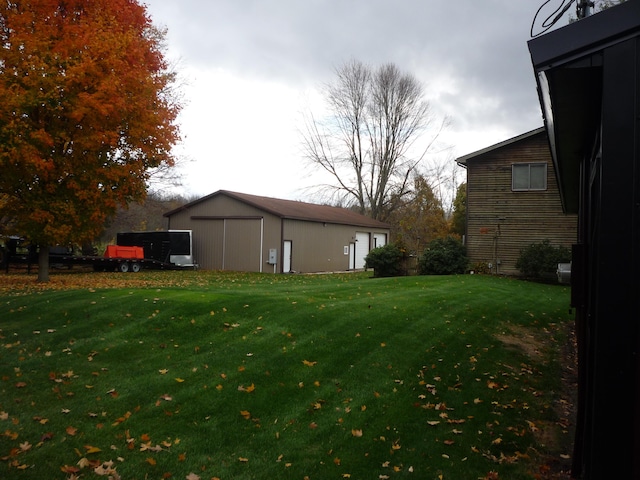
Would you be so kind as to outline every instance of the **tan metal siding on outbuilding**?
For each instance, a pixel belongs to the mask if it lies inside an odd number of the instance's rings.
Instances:
[[[552,245],[570,247],[577,239],[577,216],[563,213],[559,192],[545,132],[541,130],[532,132],[521,139],[494,149],[490,148],[477,155],[464,156],[467,172],[467,232],[466,239],[467,251],[472,267],[476,264],[492,264],[494,273],[516,275],[520,273],[515,266],[521,250],[532,243],[538,243],[548,239]],[[543,191],[512,191],[512,164],[532,163],[545,162],[547,166],[547,188]]]
[[[315,272],[349,270],[349,255],[344,253],[344,246],[348,248],[354,227],[341,225],[327,224],[284,219],[283,239],[292,241],[292,262],[291,267],[293,271]]]
[[[190,223],[193,227],[194,254],[198,262],[202,266],[207,265],[209,269],[218,270],[223,270],[224,234],[224,219],[194,221]]]
[[[241,271],[262,271],[263,266],[262,261],[263,256],[262,245],[262,231],[263,219],[229,219],[224,221],[224,228],[225,240],[223,250],[224,263],[222,267],[223,270]]]

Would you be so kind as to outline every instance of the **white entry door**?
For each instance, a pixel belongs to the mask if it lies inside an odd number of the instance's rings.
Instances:
[[[349,248],[349,270],[353,270],[356,268],[355,265],[355,249],[356,243],[350,243]]]
[[[282,273],[290,273],[292,268],[292,241],[285,240],[283,246],[283,268]]]

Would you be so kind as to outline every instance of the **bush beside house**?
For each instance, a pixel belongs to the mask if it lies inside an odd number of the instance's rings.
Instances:
[[[558,263],[567,263],[571,261],[571,252],[567,247],[561,246],[552,246],[549,240],[541,241],[543,242],[531,244],[520,251],[520,255],[516,263],[516,268],[518,268],[522,275],[528,278],[541,280],[553,278],[557,270]]]
[[[466,249],[460,241],[452,237],[448,237],[441,239],[437,239],[430,242],[419,260],[418,267],[419,274],[426,275],[448,275],[465,273],[468,267],[468,259],[466,255]]]

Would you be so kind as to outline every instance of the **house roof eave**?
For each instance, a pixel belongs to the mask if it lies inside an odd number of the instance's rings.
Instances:
[[[517,136],[482,149],[463,156],[456,159],[456,162],[460,165],[466,168],[468,161],[476,158],[504,147],[509,146],[525,139],[539,134],[545,131],[545,127],[540,127],[538,128]]]

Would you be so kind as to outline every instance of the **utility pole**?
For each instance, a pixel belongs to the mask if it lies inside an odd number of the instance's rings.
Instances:
[[[589,0],[578,0],[576,7],[577,15],[578,19],[584,18],[592,14],[592,10],[594,7],[594,2]]]

